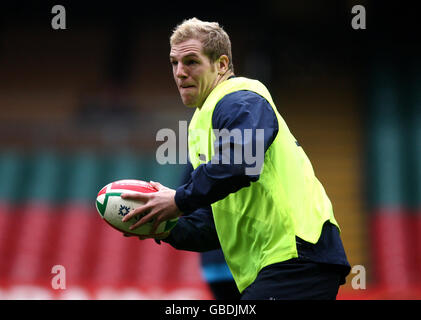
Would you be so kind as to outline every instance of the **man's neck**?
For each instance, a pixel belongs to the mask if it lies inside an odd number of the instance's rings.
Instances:
[[[218,76],[216,83],[214,87],[214,88],[221,83],[226,80],[230,77],[234,75],[234,73],[230,70],[228,70],[225,74]]]
[[[221,75],[217,75],[219,76],[215,79],[214,87],[213,85],[211,92],[221,83],[227,80],[228,80],[229,77],[234,76],[234,73],[230,70],[228,70],[225,74]],[[200,106],[199,108],[200,110],[202,106]],[[206,99],[205,100],[206,102]]]

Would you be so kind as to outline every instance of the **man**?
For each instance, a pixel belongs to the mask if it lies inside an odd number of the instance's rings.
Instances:
[[[130,228],[135,228],[153,219],[155,228],[164,220],[180,217],[178,225],[170,234],[155,235],[179,249],[198,251],[212,250],[220,246],[243,299],[335,299],[340,285],[344,283],[350,269],[339,234],[339,227],[334,217],[332,207],[323,187],[315,176],[311,164],[300,145],[293,136],[279,113],[266,87],[258,81],[234,76],[230,39],[218,23],[204,22],[194,18],[185,21],[174,30],[170,40],[171,47],[170,60],[175,81],[182,100],[186,106],[196,108],[189,126],[189,156],[194,169],[188,182],[175,190],[167,188],[158,183],[151,182],[159,191],[152,194],[124,194],[123,198],[137,199],[146,203],[123,217],[124,222],[139,214],[147,214]]]

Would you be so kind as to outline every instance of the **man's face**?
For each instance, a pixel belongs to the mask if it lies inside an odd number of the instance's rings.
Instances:
[[[189,39],[171,47],[170,60],[175,81],[184,105],[191,107],[201,107],[209,94],[215,86],[218,74],[217,63],[211,63],[209,58],[202,53],[202,45],[200,41],[196,39]]]

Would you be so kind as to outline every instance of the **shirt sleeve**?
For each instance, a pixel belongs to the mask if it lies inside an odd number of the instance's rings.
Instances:
[[[275,138],[278,131],[278,124],[276,116],[268,101],[256,93],[249,91],[238,91],[227,95],[216,105],[212,119],[212,124],[214,131],[216,128],[215,156],[208,162],[199,166],[192,172],[188,182],[176,189],[175,201],[181,212],[191,212],[198,208],[207,206],[245,187],[250,186],[250,182],[258,181],[265,153]]]
[[[210,205],[205,207],[200,208],[187,215],[181,216],[176,225],[171,231],[169,236],[161,241],[168,243],[176,249],[199,252],[203,252],[221,248],[215,227],[212,213]]]

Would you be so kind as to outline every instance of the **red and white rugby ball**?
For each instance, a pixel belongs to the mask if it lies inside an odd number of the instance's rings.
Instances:
[[[154,221],[153,220],[133,230],[128,229],[130,226],[141,219],[143,215],[134,217],[126,222],[122,222],[122,218],[132,210],[142,205],[144,202],[120,198],[122,193],[148,193],[157,192],[158,190],[145,181],[130,179],[125,180],[119,180],[108,184],[99,191],[96,200],[96,208],[101,217],[112,227],[124,233],[134,235],[149,235]],[[156,231],[157,234],[171,230],[176,225],[178,218],[177,219],[169,220],[161,223]]]

